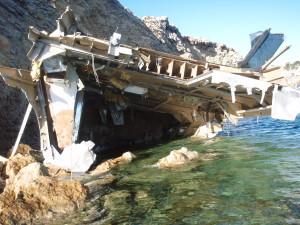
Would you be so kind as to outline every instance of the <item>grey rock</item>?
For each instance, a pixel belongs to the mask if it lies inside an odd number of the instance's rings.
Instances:
[[[154,17],[148,16],[141,19],[145,24],[161,42],[167,46],[172,50],[173,54],[179,55],[183,57],[196,59],[197,60],[201,60],[213,63],[231,66],[237,66],[237,63],[243,59],[234,49],[230,48],[225,45],[214,42],[201,38],[196,38],[188,36],[182,36],[180,32],[176,26],[169,24],[168,17]]]

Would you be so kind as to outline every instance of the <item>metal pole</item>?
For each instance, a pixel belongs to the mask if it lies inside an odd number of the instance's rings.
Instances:
[[[18,146],[21,138],[22,136],[26,125],[31,111],[32,109],[32,105],[29,103],[24,117],[21,127],[19,131],[19,133],[13,149],[11,156],[14,156],[16,152]]]

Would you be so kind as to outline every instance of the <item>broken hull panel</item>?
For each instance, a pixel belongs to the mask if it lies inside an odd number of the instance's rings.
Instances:
[[[78,141],[85,140],[92,140],[96,146],[96,152],[100,152],[106,150],[129,146],[142,143],[150,143],[162,139],[167,139],[177,135],[180,124],[172,115],[168,114],[149,111],[142,111],[134,107],[129,107],[121,111],[123,115],[123,122],[121,125],[117,124],[114,118],[114,111],[110,109],[109,103],[105,103],[105,99],[102,99],[92,93],[86,93],[85,98],[85,104],[82,117],[82,125],[80,128],[79,137]],[[106,111],[105,116],[101,115],[101,111]]]

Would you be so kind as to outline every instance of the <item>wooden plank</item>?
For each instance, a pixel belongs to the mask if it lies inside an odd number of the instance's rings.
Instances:
[[[162,58],[158,58],[156,59],[157,73],[160,74],[161,72],[162,62]]]
[[[172,76],[173,74],[172,75],[173,71],[174,61],[173,59],[168,65],[167,71],[167,75]]]
[[[265,106],[267,107],[253,108],[255,109],[243,110],[237,111],[238,115],[244,118],[251,117],[264,116],[271,115],[271,110],[272,106]]]
[[[288,46],[287,46],[279,51],[279,52],[272,57],[262,66],[262,70],[264,70],[275,60],[286,51],[292,46],[290,45]]]
[[[179,73],[181,77],[181,79],[184,79],[185,74],[186,62],[184,62],[180,67],[180,73]]]
[[[17,137],[15,144],[13,148],[13,150],[11,154],[11,156],[14,156],[16,152],[18,146],[20,142],[22,136],[24,132],[25,128],[26,125],[31,111],[32,110],[32,106],[29,102],[23,121]]]
[[[193,78],[197,76],[198,69],[198,65],[194,65],[196,66],[192,67],[191,75]]]

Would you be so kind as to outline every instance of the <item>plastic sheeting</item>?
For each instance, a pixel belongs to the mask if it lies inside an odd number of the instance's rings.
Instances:
[[[63,153],[59,155],[51,162],[50,163],[54,165],[69,171],[74,172],[86,172],[90,167],[96,158],[96,156],[92,150],[90,150],[94,147],[94,143],[91,141],[83,141],[79,144],[75,144],[74,142],[71,146],[65,147]]]
[[[281,90],[279,90],[277,85],[276,84],[273,92],[272,107],[272,112],[271,114],[272,118],[278,119],[289,120],[295,120],[298,113],[299,114],[300,112],[300,91],[298,91],[292,88],[288,87],[284,87],[283,86]]]

